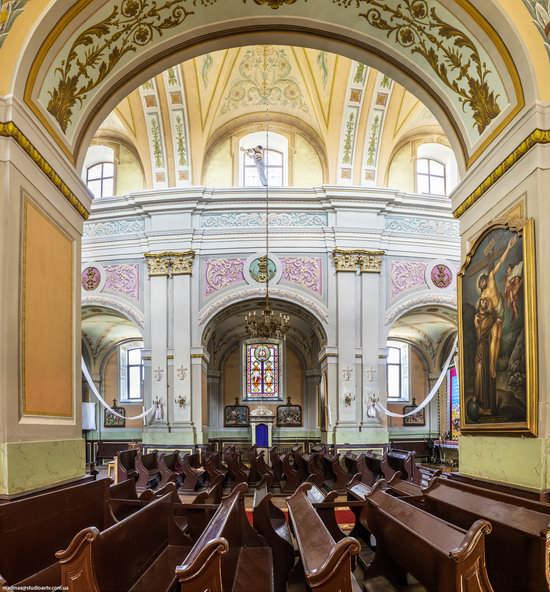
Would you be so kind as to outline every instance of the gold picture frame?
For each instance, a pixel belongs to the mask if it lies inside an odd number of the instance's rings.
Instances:
[[[538,360],[534,220],[516,219],[496,220],[481,233],[474,242],[458,275],[460,421],[462,433],[517,433],[538,436]]]

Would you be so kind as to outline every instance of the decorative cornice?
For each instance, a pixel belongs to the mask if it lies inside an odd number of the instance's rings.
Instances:
[[[550,130],[543,130],[537,128],[515,148],[513,152],[496,167],[483,181],[460,205],[453,213],[454,218],[459,218],[471,207],[501,178],[530,150],[537,144],[546,144],[550,143]]]
[[[385,252],[380,250],[373,251],[357,249],[352,250],[338,249],[333,250],[333,258],[337,272],[356,272],[358,268],[361,273],[381,273],[382,258]]]
[[[192,271],[195,255],[195,251],[187,251],[183,252],[176,252],[144,253],[146,260],[150,277],[161,276],[166,276],[170,277],[180,275],[192,275]]]
[[[86,207],[85,207],[52,167],[30,141],[12,121],[7,122],[0,122],[0,136],[10,138],[16,141],[17,143],[34,162],[63,196],[80,215],[86,221],[89,217],[89,213]]]

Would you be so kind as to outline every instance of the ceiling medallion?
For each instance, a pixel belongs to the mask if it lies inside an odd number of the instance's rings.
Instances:
[[[275,9],[277,9],[286,4],[289,5],[296,3],[297,0],[254,0],[254,2],[258,5],[265,5],[267,4],[270,8]]]

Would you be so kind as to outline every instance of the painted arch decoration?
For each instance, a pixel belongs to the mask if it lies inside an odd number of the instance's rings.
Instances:
[[[516,68],[505,44],[469,0],[457,0],[452,4],[435,0],[326,0],[324,10],[319,10],[318,4],[307,0],[223,0],[224,35],[230,33],[232,25],[243,28],[243,19],[266,16],[287,22],[290,26],[308,18],[314,30],[336,26],[357,44],[393,63],[402,63],[411,76],[427,90],[440,106],[440,113],[446,112],[462,145],[466,161],[472,162],[521,109],[524,104],[523,92]],[[98,0],[91,9],[89,0],[78,0],[58,21],[35,58],[26,84],[25,99],[36,115],[54,135],[69,157],[75,159],[88,128],[112,91],[113,82],[139,77],[145,63],[152,63],[158,55],[177,63],[185,46],[221,19],[221,0]]]

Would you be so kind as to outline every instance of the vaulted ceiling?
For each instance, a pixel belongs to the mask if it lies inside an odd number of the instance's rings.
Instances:
[[[205,184],[205,170],[214,147],[233,136],[266,129],[301,136],[317,154],[323,166],[323,183],[374,184],[382,186],[386,184],[388,165],[395,151],[409,138],[421,135],[446,143],[443,133],[434,116],[412,95],[386,76],[367,66],[325,51],[286,46],[250,46],[208,53],[170,69],[140,87],[120,103],[99,129],[94,141],[123,141],[139,156],[144,170],[146,188]]]

